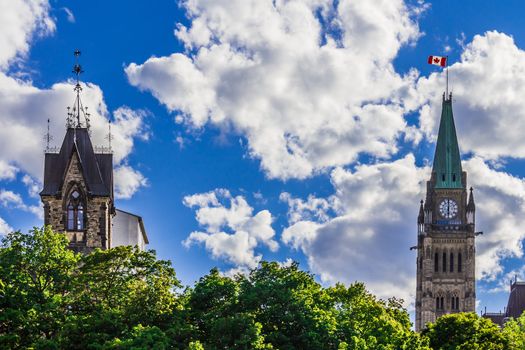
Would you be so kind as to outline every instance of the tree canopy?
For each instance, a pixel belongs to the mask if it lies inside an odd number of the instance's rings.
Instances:
[[[523,349],[525,342],[525,316],[508,322],[503,330],[475,314],[455,314],[442,317],[421,334],[413,331],[407,311],[397,299],[381,300],[370,294],[362,283],[324,287],[318,283],[313,275],[300,269],[297,263],[285,265],[266,261],[246,275],[225,276],[215,268],[190,287],[182,287],[169,261],[157,259],[154,251],[141,251],[135,247],[118,247],[106,250],[95,250],[86,256],[69,251],[66,237],[45,227],[28,233],[15,232],[3,237],[0,249],[0,349],[188,349],[199,350],[240,349],[320,350],[371,349]]]

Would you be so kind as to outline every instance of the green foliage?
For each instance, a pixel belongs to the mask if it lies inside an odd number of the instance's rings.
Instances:
[[[503,330],[474,314],[454,314],[441,317],[421,335],[412,331],[409,317],[400,300],[381,301],[368,292],[363,284],[357,283],[347,286],[339,284],[328,288],[321,286],[310,273],[300,270],[296,262],[286,267],[276,263],[265,262],[245,276],[226,277],[214,268],[192,287],[180,292],[181,286],[169,261],[157,260],[154,251],[144,252],[132,247],[118,247],[106,250],[96,250],[84,257],[69,250],[66,238],[46,227],[27,234],[15,232],[4,237],[0,249],[0,349],[50,349],[137,350],[143,349],[236,350],[259,349],[343,350],[356,349],[392,350],[467,349],[525,349],[525,316],[507,322]]]
[[[19,232],[12,233],[3,238],[0,250],[0,278],[3,282],[2,292],[0,296],[0,348],[24,348],[38,343],[40,348],[54,348],[47,340],[56,338],[61,325],[65,323],[71,299],[69,293],[72,287],[76,270],[80,256],[67,249],[68,242],[64,235],[59,235],[52,232],[50,228],[35,229],[29,234],[23,234]]]
[[[437,319],[436,323],[428,325],[428,327],[423,333],[429,338],[430,344],[433,349],[441,349],[445,350],[452,349],[477,350],[489,350],[510,349],[508,339],[498,326],[493,323],[489,319],[483,318],[474,313],[459,313],[453,314],[445,315]]]
[[[519,318],[515,319],[511,319],[505,323],[503,333],[508,340],[510,349],[525,349],[525,312]]]

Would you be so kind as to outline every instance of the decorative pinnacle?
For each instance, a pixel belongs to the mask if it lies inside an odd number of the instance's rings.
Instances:
[[[67,107],[67,128],[79,128],[86,127],[89,132],[90,124],[90,115],[87,110],[87,107],[84,108],[82,104],[80,95],[82,88],[80,82],[80,75],[84,72],[81,65],[79,63],[79,57],[82,53],[78,49],[74,51],[75,61],[72,72],[76,75],[76,84],[74,90],[76,93],[76,98],[72,108]],[[83,115],[85,120],[85,126],[81,121],[81,111]]]

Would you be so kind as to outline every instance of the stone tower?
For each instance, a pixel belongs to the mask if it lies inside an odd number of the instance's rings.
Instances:
[[[417,331],[424,329],[426,324],[445,314],[460,312],[474,312],[476,299],[475,288],[475,207],[472,187],[467,194],[467,175],[462,168],[452,109],[452,93],[448,96],[443,95],[442,111],[431,177],[427,184],[425,201],[421,201],[418,219],[416,310],[416,320],[415,327]]]
[[[59,152],[54,152],[48,148],[45,154],[45,161],[43,189],[40,194],[44,207],[44,223],[51,226],[55,231],[64,233],[70,241],[69,247],[78,252],[88,253],[95,248],[108,249],[111,245],[112,219],[115,214],[113,191],[113,173],[112,154],[107,150],[100,152],[95,152],[90,138],[89,127],[89,115],[83,106],[80,97],[81,88],[78,78],[82,70],[78,63],[74,66],[74,71],[77,75],[77,83],[75,87],[76,99],[72,108],[68,108],[67,129],[62,145]],[[81,52],[75,51],[75,57],[79,56]]]

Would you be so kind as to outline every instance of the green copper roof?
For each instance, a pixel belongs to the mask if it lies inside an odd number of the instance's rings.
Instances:
[[[463,188],[461,180],[462,174],[461,160],[454,122],[452,107],[452,99],[450,95],[448,99],[443,99],[442,111],[436,148],[433,165],[433,171],[436,177],[435,188]]]

